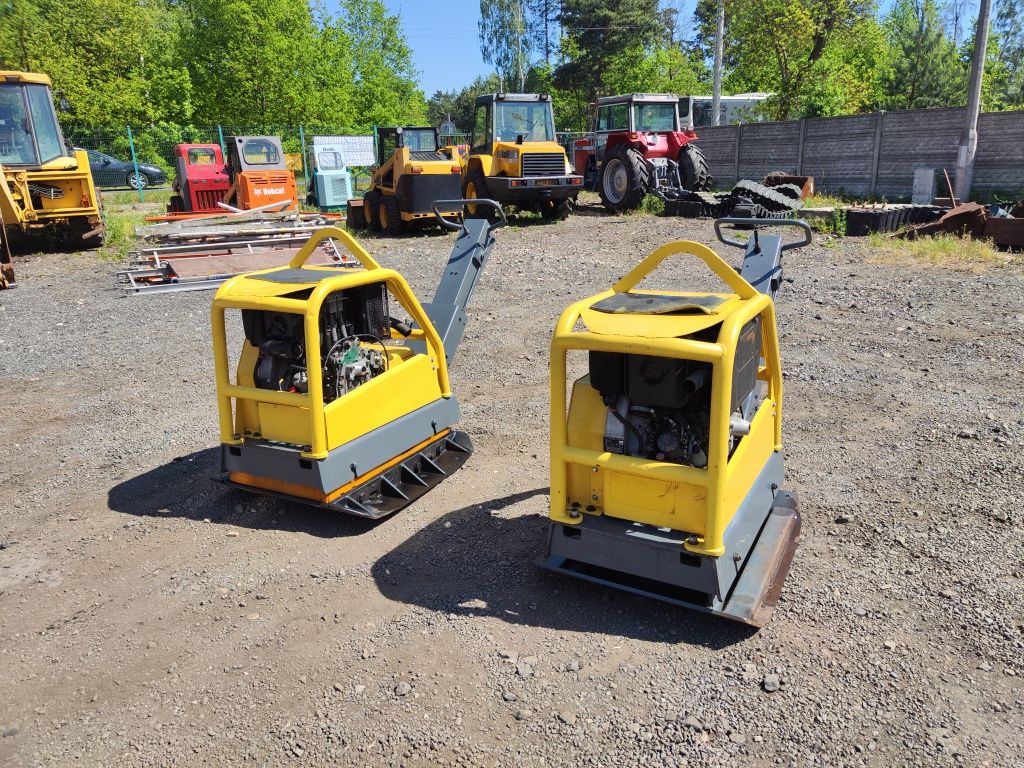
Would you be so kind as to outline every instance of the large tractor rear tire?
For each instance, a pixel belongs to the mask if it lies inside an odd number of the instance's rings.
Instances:
[[[381,231],[385,234],[392,237],[401,235],[403,224],[399,203],[395,196],[387,194],[382,196],[379,208],[378,220]]]
[[[573,205],[573,200],[570,198],[562,198],[564,199],[546,200],[541,203],[541,214],[545,220],[554,221],[563,221],[570,215]]]
[[[365,193],[363,199],[364,202],[363,209],[364,216],[368,229],[372,231],[380,231],[380,226],[379,209],[381,198],[380,192],[373,188]]]
[[[706,158],[701,150],[690,142],[681,148],[677,161],[679,165],[681,180],[684,189],[693,192],[699,192],[710,191],[713,187],[714,179],[710,172]]]
[[[463,198],[468,200],[489,198],[486,177],[480,168],[473,168],[468,172],[466,180],[463,186]],[[471,218],[491,218],[492,208],[466,204],[466,217]]]
[[[631,147],[620,145],[607,152],[601,168],[598,188],[603,205],[611,212],[627,212],[639,207],[649,188],[650,182],[650,169],[640,152]]]

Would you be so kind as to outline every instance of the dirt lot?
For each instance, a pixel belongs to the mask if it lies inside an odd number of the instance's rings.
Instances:
[[[1024,765],[1024,461],[1024,267],[1019,263],[971,270],[872,260],[863,240],[817,245],[790,255],[779,307],[787,390],[785,432],[788,482],[802,497],[803,539],[774,621],[760,632],[549,574],[534,566],[543,546],[547,485],[547,345],[556,317],[571,300],[603,289],[656,245],[678,238],[712,239],[708,222],[579,214],[566,223],[505,229],[471,305],[471,328],[454,364],[454,384],[477,452],[459,474],[392,519],[373,525],[223,489],[213,483],[217,441],[207,293],[122,298],[114,289],[110,265],[91,256],[37,256],[17,263],[21,286],[0,296],[0,446],[0,765],[460,765],[729,766],[733,765],[1016,766]],[[441,235],[366,242],[381,261],[406,273],[418,293],[429,296],[452,241]],[[699,273],[683,268],[666,272],[680,286],[709,286]]]

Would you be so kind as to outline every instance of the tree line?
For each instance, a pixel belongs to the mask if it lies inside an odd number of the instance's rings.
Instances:
[[[425,99],[400,20],[379,0],[335,0],[330,13],[322,0],[0,0],[0,68],[46,72],[72,106],[62,121],[73,126],[145,125],[165,133],[167,141],[186,136],[188,125],[317,125],[361,133],[386,124],[441,123],[450,115],[461,131],[471,126],[474,95],[500,89],[552,93],[560,130],[585,130],[587,105],[599,95],[638,91],[710,94],[712,50],[718,0],[698,0],[695,13],[684,18],[677,4],[663,0],[480,0],[480,50],[495,74]],[[892,0],[881,13],[876,0],[725,0],[724,94],[757,91],[774,94],[761,108],[768,119],[784,119],[963,104],[974,41],[974,4],[968,0]],[[1024,106],[1024,0],[997,0],[987,56],[983,109],[994,110]]]
[[[338,0],[333,16],[319,0],[7,0],[0,0],[0,68],[44,72],[72,106],[62,121],[72,126],[116,125],[175,126],[228,124],[249,126],[317,124],[366,133],[374,125],[424,121],[427,106],[398,17],[389,13],[381,0]]]
[[[875,0],[726,0],[722,93],[766,92],[773,95],[759,109],[767,119],[831,116],[871,111],[963,105],[975,37],[976,5],[966,0],[894,0],[883,14]],[[551,92],[556,99],[556,114],[561,130],[586,130],[585,106],[599,96],[638,91],[709,95],[718,0],[698,0],[693,18],[682,18],[677,4],[648,0],[480,0],[480,46],[483,59],[495,67],[495,77],[480,79],[462,91],[436,92],[428,101],[429,114],[436,120],[450,113],[459,127],[469,125],[472,94],[494,88]],[[986,55],[986,75],[982,106],[986,111],[1024,107],[1024,0],[997,0]]]

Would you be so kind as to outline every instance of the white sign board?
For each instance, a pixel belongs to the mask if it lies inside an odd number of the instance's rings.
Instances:
[[[370,136],[313,136],[314,151],[318,152],[323,148],[339,152],[343,158],[346,166],[363,167],[371,166],[376,164],[376,160],[374,148],[374,137]]]

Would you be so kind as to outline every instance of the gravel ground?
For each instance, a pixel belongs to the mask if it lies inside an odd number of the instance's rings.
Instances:
[[[800,493],[805,532],[774,621],[757,634],[737,625],[541,572],[547,488],[547,346],[554,321],[569,301],[603,289],[657,245],[680,237],[711,242],[710,223],[636,216],[613,219],[584,211],[561,225],[528,224],[503,230],[470,308],[471,324],[452,374],[477,451],[462,471],[393,519],[371,524],[231,491],[211,483],[217,439],[207,293],[124,298],[114,291],[110,265],[92,255],[35,257],[17,264],[21,287],[0,295],[0,445],[0,765],[460,765],[729,766],[733,765],[1020,766],[1024,761],[1024,523],[1017,498],[1024,483],[1024,270],[1019,263],[974,270],[871,260],[865,241],[823,242],[791,255],[779,308],[787,390],[785,431],[789,485]],[[452,236],[428,235],[395,241],[368,239],[368,248],[429,298]],[[664,284],[708,286],[701,274],[685,264],[665,270]]]

